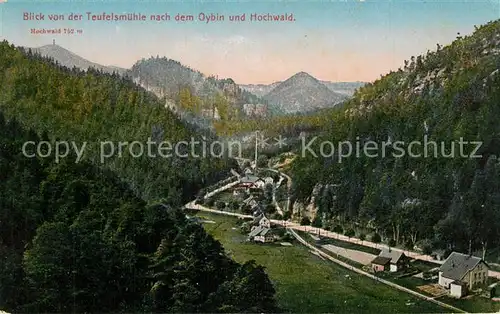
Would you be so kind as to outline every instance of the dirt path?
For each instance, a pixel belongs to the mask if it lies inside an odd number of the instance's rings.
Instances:
[[[372,260],[377,256],[375,255],[364,252],[335,246],[330,244],[320,246],[331,252],[357,262],[364,265],[370,264]]]
[[[278,213],[282,216],[285,214],[283,212],[277,201],[276,197],[276,193],[281,184],[282,180],[283,182],[283,178],[281,175],[280,178],[278,182],[273,187],[272,201],[274,206],[275,206]]]

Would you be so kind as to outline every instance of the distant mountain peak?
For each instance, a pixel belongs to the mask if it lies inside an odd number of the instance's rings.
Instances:
[[[289,113],[300,112],[306,112],[324,108],[331,107],[343,101],[347,98],[345,95],[334,92],[327,87],[311,75],[305,72],[301,71],[274,87],[265,97],[270,103],[278,106],[281,111]]]
[[[48,45],[44,45],[38,48],[30,48],[33,50],[46,53],[49,52],[57,52],[74,55],[76,56],[77,55],[68,50],[63,47],[56,44],[46,44]]]
[[[49,44],[36,48],[29,48],[35,53],[37,53],[45,57],[51,58],[56,61],[61,65],[70,68],[76,67],[86,71],[90,67],[101,70],[108,73],[117,72],[121,74],[125,72],[125,69],[113,66],[106,66],[98,64],[83,58],[63,47],[54,43]]]

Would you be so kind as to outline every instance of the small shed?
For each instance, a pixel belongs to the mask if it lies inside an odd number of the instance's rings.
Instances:
[[[371,262],[372,268],[372,270],[375,272],[384,271],[386,270],[388,265],[390,265],[391,258],[378,256]]]
[[[451,297],[460,298],[466,295],[467,291],[467,283],[466,283],[459,281],[453,281],[450,285],[450,295]]]
[[[382,257],[387,258],[390,260],[389,269],[390,272],[396,272],[401,270],[407,266],[408,259],[402,251],[389,248],[388,250],[384,249],[380,252],[379,257]]]

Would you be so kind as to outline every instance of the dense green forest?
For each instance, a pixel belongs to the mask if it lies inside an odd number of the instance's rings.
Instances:
[[[310,114],[292,114],[276,116],[253,118],[238,119],[230,121],[214,121],[213,126],[219,136],[229,136],[242,135],[254,132],[256,130],[261,130],[270,136],[275,136],[279,135],[286,136],[298,136],[302,131],[318,133],[322,131],[322,128],[331,123],[331,116],[339,110],[341,106],[319,110]]]
[[[27,158],[22,152],[23,143],[62,140],[80,142],[87,141],[96,148],[97,141],[146,141],[149,136],[155,140],[179,141],[202,136],[197,131],[181,123],[177,117],[161,105],[156,97],[126,79],[92,70],[84,72],[55,65],[50,61],[12,46],[5,41],[0,44],[0,186],[0,307],[13,312],[261,312],[277,311],[273,286],[262,267],[250,261],[240,266],[226,255],[220,243],[206,233],[201,225],[187,219],[179,206],[193,198],[200,188],[224,178],[234,162],[223,158],[134,158],[127,156],[111,158],[101,165],[95,149],[87,148],[88,155],[77,163],[75,152],[57,162],[52,158]],[[28,146],[28,154],[34,154],[35,147]],[[48,153],[46,146],[41,153]]]
[[[200,224],[188,220],[180,210],[161,203],[146,203],[134,195],[133,191],[110,171],[101,169],[87,162],[76,164],[68,158],[59,163],[36,158],[26,158],[21,152],[22,142],[39,139],[34,131],[25,132],[16,120],[6,121],[0,114],[0,172],[2,177],[0,181],[0,306],[16,312],[112,312],[116,311],[191,312],[248,312],[275,311],[274,289],[263,269],[250,261],[241,266],[227,257],[220,243],[207,234]]]
[[[363,153],[339,160],[337,145],[335,154],[324,158],[308,153],[296,159],[291,171],[294,179],[294,197],[297,201],[308,202],[316,185],[316,214],[313,224],[333,228],[338,225],[366,232],[377,233],[391,243],[412,248],[416,245],[428,252],[434,249],[456,250],[467,252],[487,253],[487,249],[500,246],[500,165],[497,158],[500,154],[500,75],[500,22],[496,21],[477,28],[473,35],[463,37],[459,34],[451,45],[444,47],[437,45],[437,49],[405,61],[403,67],[361,88],[342,110],[329,115],[330,123],[322,128],[325,133],[310,146],[314,152],[319,152],[322,140],[336,143],[349,140],[354,147],[358,141],[362,146],[370,140],[379,144],[378,156],[374,158]],[[437,150],[431,143],[427,157],[410,157],[408,153],[401,157],[393,144],[399,140],[407,144],[414,141],[424,142],[424,137],[437,143]],[[478,141],[484,142],[477,154],[482,158],[465,158],[460,156],[458,144],[460,137],[469,142]],[[383,141],[390,143],[385,156],[380,155]],[[475,145],[464,147],[467,155],[473,152]],[[452,142],[456,144],[454,156],[444,157],[451,154]],[[420,146],[418,151],[423,154],[424,147]],[[444,155],[440,143],[444,143]],[[301,155],[301,148],[296,151]]]
[[[84,71],[55,66],[48,60],[14,47],[4,41],[0,45],[0,108],[8,119],[14,117],[23,125],[38,131],[46,130],[52,139],[75,141],[80,147],[83,142],[88,142],[85,158],[91,161],[99,163],[99,142],[112,141],[116,148],[120,141],[146,143],[149,137],[154,142],[168,141],[173,144],[195,137],[200,139],[200,135],[195,129],[184,124],[170,111],[165,109],[157,97],[134,84],[129,79],[92,70]],[[121,158],[117,153],[105,160],[104,166],[114,171],[129,184],[136,193],[146,200],[166,199],[169,203],[179,205],[189,200],[195,191],[206,185],[225,177],[234,161],[221,158],[149,158],[145,152],[141,157],[133,158],[130,153],[124,153]],[[208,140],[211,134],[204,134]]]

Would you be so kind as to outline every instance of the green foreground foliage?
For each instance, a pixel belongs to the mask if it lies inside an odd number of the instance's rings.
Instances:
[[[26,140],[38,140],[36,133],[23,131],[15,120],[6,121],[0,115],[0,167],[2,175],[0,191],[0,253],[0,303],[9,310],[20,312],[104,312],[127,311],[180,312],[247,312],[275,311],[273,287],[262,268],[252,263],[238,264],[226,256],[220,243],[207,234],[199,224],[190,222],[181,211],[161,203],[146,204],[112,173],[85,162],[76,164],[66,159],[58,164],[35,158],[27,158],[20,153],[22,144]]]
[[[59,67],[46,60],[21,51],[3,41],[0,45],[0,229],[0,306],[11,312],[261,312],[276,311],[273,287],[262,267],[253,263],[237,264],[226,255],[220,243],[207,234],[202,227],[186,218],[179,205],[194,197],[199,188],[216,181],[227,172],[231,163],[223,159],[180,158],[160,159],[123,157],[113,159],[101,166],[94,150],[83,160],[75,164],[75,154],[70,154],[58,163],[51,158],[28,158],[22,154],[23,143],[30,141],[37,143],[43,140],[52,143],[57,139],[80,142],[145,140],[149,137],[175,142],[199,134],[182,123],[153,97],[127,80],[94,71],[84,72]],[[28,153],[34,153],[34,147],[30,146]]]

